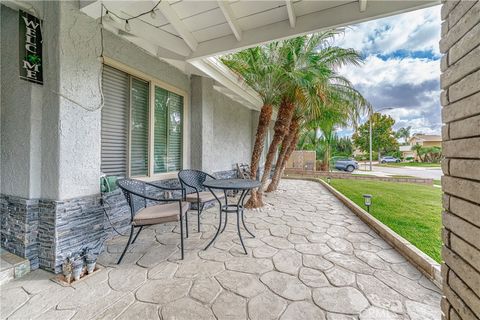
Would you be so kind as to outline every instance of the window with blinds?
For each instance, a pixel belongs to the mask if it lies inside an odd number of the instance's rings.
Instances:
[[[105,65],[103,75],[103,90],[105,103],[102,112],[102,172],[108,175],[142,177],[181,170],[183,162],[183,135],[184,97],[143,80],[111,67]]]
[[[149,83],[132,77],[131,82],[131,110],[130,133],[130,176],[148,176],[148,157],[149,107]]]
[[[182,168],[183,132],[183,97],[179,95],[170,92],[169,94],[168,107],[169,105],[168,120],[168,130],[167,153],[167,165],[168,171],[177,171]]]
[[[155,101],[154,124],[154,173],[160,173],[180,170],[182,166],[183,136],[183,97],[159,87],[155,87]]]
[[[104,98],[104,104],[101,114],[101,171],[108,175],[127,176],[128,142],[129,96],[130,80],[128,74],[110,67],[104,66],[102,82]]]

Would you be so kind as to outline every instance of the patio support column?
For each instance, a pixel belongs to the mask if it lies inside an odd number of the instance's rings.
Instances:
[[[480,312],[480,146],[480,1],[445,1],[442,7],[442,38],[440,42],[440,48],[443,55],[441,62],[441,87],[442,119],[444,124],[442,131],[444,159],[441,166],[445,175],[442,179],[443,199],[443,263],[442,270],[444,296],[442,302],[443,319],[478,319]]]
[[[104,234],[104,218],[99,201],[101,96],[100,91],[101,62],[99,58],[101,50],[99,26],[94,20],[78,11],[78,2],[43,1],[39,2],[32,1],[32,12],[43,21],[43,85],[33,84],[19,79],[18,33],[18,12],[2,6],[1,46],[12,50],[2,50],[2,72],[10,76],[2,78],[1,89],[2,100],[1,153],[1,237],[2,247],[18,255],[29,258],[32,270],[39,266],[46,269],[58,271],[64,254],[69,251],[74,252],[83,246],[95,244]],[[84,226],[93,232],[83,233]]]
[[[214,114],[214,106],[212,94],[213,88],[213,80],[211,79],[194,75],[191,78],[191,90],[192,94],[191,103],[191,168],[211,172],[213,168],[215,168],[214,164],[210,162],[210,155],[215,147],[214,142],[213,130]]]

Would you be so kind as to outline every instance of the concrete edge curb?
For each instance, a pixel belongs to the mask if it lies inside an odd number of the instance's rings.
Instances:
[[[380,176],[358,175],[353,174],[349,173],[339,172],[317,171],[294,170],[290,169],[286,169],[283,176],[287,177],[290,175],[294,177],[322,178],[326,177],[330,177],[333,179],[344,179],[359,180],[380,181],[393,182],[406,183],[410,183],[424,185],[434,185],[434,179],[421,178],[417,177],[400,177],[386,176],[384,177]]]
[[[290,177],[283,177],[287,179],[300,180],[310,180],[321,184],[345,205],[363,221],[374,230],[377,234],[391,245],[420,271],[428,277],[440,290],[442,286],[442,278],[439,264],[408,241],[396,233],[391,229],[341,193],[326,182],[318,178],[298,177],[300,178]]]

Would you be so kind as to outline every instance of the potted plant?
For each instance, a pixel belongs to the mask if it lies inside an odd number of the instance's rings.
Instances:
[[[65,281],[69,284],[70,284],[72,276],[72,262],[70,258],[70,256],[67,256],[62,265],[62,272],[65,278]]]
[[[94,254],[90,252],[88,252],[85,256],[85,260],[87,269],[87,273],[90,274],[94,272],[96,264],[97,256]]]
[[[77,281],[79,280],[82,274],[83,269],[84,265],[84,260],[82,257],[78,256],[76,257],[75,257],[72,263],[73,273],[74,280]]]

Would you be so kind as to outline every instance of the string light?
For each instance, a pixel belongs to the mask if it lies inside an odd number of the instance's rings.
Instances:
[[[112,16],[110,15],[108,10],[106,10],[105,19],[105,20],[112,21],[113,21]]]
[[[151,18],[154,19],[157,17],[156,8],[160,5],[161,1],[161,0],[156,3],[156,4],[153,8],[137,15],[126,18],[124,18],[115,13],[110,10],[103,4],[102,3],[102,8],[106,9],[106,13],[105,18],[112,21],[117,22],[125,21],[125,31],[129,32],[131,31],[131,27],[129,23],[129,21],[131,21],[142,17],[148,14],[150,14]]]

